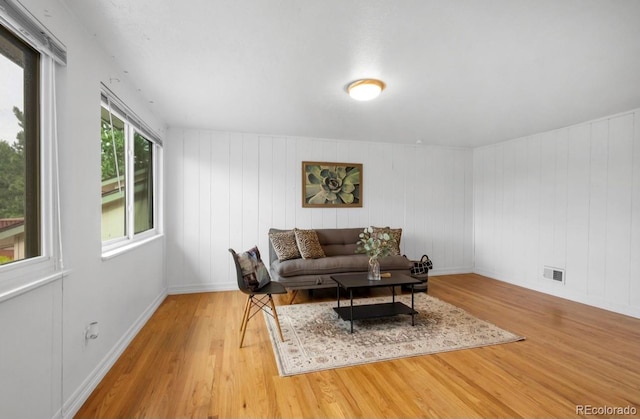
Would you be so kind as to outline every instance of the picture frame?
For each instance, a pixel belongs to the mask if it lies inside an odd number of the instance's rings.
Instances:
[[[306,208],[349,208],[354,207],[358,208],[363,206],[362,192],[363,188],[363,165],[358,163],[316,162],[302,161],[302,206]]]

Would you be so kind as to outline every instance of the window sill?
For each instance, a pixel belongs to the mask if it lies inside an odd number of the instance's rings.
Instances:
[[[119,246],[115,248],[103,251],[102,256],[103,261],[109,260],[123,254],[133,250],[146,244],[160,239],[164,237],[162,233],[143,239],[139,240]]]
[[[41,287],[50,283],[61,279],[68,274],[69,271],[60,271],[44,277],[31,281],[20,286],[15,288],[0,292],[0,303],[26,293],[35,289]]]

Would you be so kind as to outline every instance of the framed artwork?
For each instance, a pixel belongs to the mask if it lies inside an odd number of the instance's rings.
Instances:
[[[355,163],[311,162],[302,162],[302,206],[311,208],[348,207],[362,207],[363,165]]]

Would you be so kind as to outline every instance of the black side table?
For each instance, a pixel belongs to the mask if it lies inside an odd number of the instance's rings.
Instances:
[[[428,292],[428,271],[427,273],[419,275],[411,275],[412,277],[421,281],[421,283],[419,284],[414,285],[414,291],[421,291]]]

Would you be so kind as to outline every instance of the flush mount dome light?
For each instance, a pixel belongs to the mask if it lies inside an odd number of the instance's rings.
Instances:
[[[362,80],[357,80],[351,83],[347,86],[347,91],[352,98],[361,101],[365,101],[373,99],[377,97],[385,87],[385,83],[379,80],[375,79],[360,79]]]

